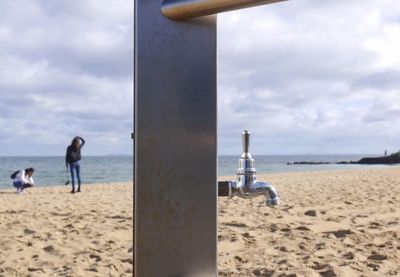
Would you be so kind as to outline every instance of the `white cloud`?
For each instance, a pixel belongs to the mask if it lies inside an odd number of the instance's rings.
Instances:
[[[400,123],[400,53],[400,6],[396,0],[375,0],[329,1],[295,0],[219,15],[218,37],[219,52],[219,133],[220,153],[238,154],[241,150],[240,133],[243,128],[253,132],[253,152],[261,154],[319,153],[350,153],[398,151],[400,131],[397,127]],[[133,2],[126,0],[51,1],[47,0],[8,0],[0,2],[0,143],[0,154],[5,155],[62,154],[73,136],[80,134],[88,139],[87,154],[132,153],[132,142],[129,135],[132,130],[133,96]]]
[[[400,103],[399,43],[400,39],[400,6],[395,0],[373,1],[318,1],[305,0],[283,2],[263,7],[228,13],[219,16],[219,141],[221,153],[240,153],[240,130],[247,128],[253,131],[254,148],[259,154],[324,153],[381,153],[385,149],[396,151],[399,147],[400,130],[396,129],[400,122],[397,103]]]
[[[30,1],[15,0],[0,2],[0,96],[0,126],[3,130],[0,136],[0,155],[63,155],[66,147],[74,136],[81,135],[87,139],[86,154],[132,153],[132,141],[130,137],[133,126],[133,3],[125,0],[115,1],[50,1],[40,0]]]

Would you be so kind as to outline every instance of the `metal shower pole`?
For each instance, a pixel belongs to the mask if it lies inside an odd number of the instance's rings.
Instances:
[[[135,120],[134,145],[135,163],[134,196],[134,277],[216,276],[217,272],[217,120],[216,19],[215,13],[281,1],[249,0],[160,0],[135,0]]]

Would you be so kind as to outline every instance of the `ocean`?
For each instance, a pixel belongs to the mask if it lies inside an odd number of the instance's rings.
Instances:
[[[287,155],[271,156],[262,155],[258,156],[253,154],[251,158],[255,159],[255,166],[257,173],[300,172],[307,171],[330,170],[365,168],[378,168],[387,167],[390,165],[369,165],[347,164],[332,164],[310,165],[286,165],[289,163],[305,161],[310,162],[329,162],[333,163],[343,161],[357,161],[363,157],[372,157],[380,155],[362,154],[357,155]],[[236,174],[238,163],[239,155],[235,156],[220,156],[218,163],[218,176],[231,176]]]
[[[0,157],[0,188],[12,188],[10,176],[16,170],[32,167],[36,169],[34,180],[37,186],[62,186],[68,179],[69,174],[66,170],[64,157]],[[333,164],[315,165],[287,165],[286,162],[312,161],[316,161],[332,162],[356,160],[366,156],[375,156],[373,155],[315,155],[259,156],[253,155],[255,162],[255,166],[258,173],[293,172],[324,170],[351,169],[352,168],[365,168],[388,167],[384,165],[358,165],[354,164],[340,165]],[[81,172],[83,184],[124,182],[129,182],[133,180],[133,156],[84,156],[81,162]],[[218,162],[218,176],[228,176],[235,175],[237,168],[239,155],[235,156],[220,156]]]
[[[12,182],[10,176],[14,171],[31,167],[35,167],[35,173],[33,177],[34,181],[37,186],[53,186],[64,185],[69,176],[65,166],[65,157],[0,157],[0,188],[8,188],[12,187]],[[81,161],[81,175],[83,184],[102,183],[127,182],[133,180],[133,160],[132,156],[84,156]]]

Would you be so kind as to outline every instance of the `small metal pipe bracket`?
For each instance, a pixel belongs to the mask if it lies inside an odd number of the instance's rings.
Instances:
[[[183,21],[191,19],[198,17],[210,15],[228,11],[236,10],[246,8],[279,2],[286,1],[288,0],[164,0],[161,5],[161,11],[164,16],[170,19],[179,21]]]

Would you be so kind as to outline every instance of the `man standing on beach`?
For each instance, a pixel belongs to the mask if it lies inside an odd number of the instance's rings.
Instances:
[[[34,182],[32,177],[34,173],[34,168],[26,168],[28,169],[18,171],[13,174],[14,175],[13,182],[14,187],[18,188],[17,189],[17,191],[16,191],[18,194],[23,192],[25,188],[32,187],[34,186]]]
[[[72,188],[71,193],[75,193],[75,175],[76,175],[78,183],[78,188],[76,192],[81,192],[81,184],[80,169],[80,165],[79,161],[81,160],[81,149],[84,145],[85,144],[85,140],[81,137],[77,136],[72,140],[71,144],[67,147],[66,156],[65,161],[66,159],[66,166],[68,171],[68,164],[70,169]]]

